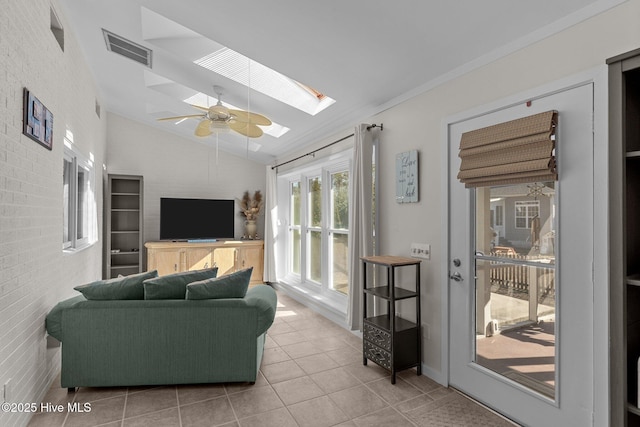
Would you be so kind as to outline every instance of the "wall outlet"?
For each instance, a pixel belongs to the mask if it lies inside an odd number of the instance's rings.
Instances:
[[[429,259],[431,255],[430,244],[420,243],[412,243],[410,251],[412,257],[416,258]]]

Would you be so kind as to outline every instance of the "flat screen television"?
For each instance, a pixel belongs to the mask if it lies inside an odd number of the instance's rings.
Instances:
[[[212,199],[174,198],[160,198],[160,240],[216,239],[234,238],[234,232],[235,204],[234,200]]]

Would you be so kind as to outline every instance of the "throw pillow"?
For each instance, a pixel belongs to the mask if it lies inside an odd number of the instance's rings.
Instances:
[[[155,299],[185,299],[186,291],[186,286],[190,283],[207,279],[215,278],[217,275],[218,267],[214,268],[183,272],[171,274],[151,279],[145,280],[143,285],[144,289],[144,299],[148,300]]]
[[[74,289],[82,293],[87,300],[140,300],[144,298],[144,294],[143,281],[153,278],[158,276],[157,270],[150,271],[117,278],[96,281],[88,284],[74,287]]]
[[[209,299],[236,298],[243,298],[246,294],[252,273],[253,267],[216,278],[201,281],[188,284],[186,292],[186,299],[192,300]]]

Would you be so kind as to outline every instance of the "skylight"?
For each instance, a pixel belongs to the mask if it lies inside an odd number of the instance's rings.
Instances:
[[[311,115],[315,115],[326,108],[333,104],[335,100],[308,86],[304,85],[277,72],[237,52],[225,47],[194,61],[194,63],[255,90],[307,113]]]

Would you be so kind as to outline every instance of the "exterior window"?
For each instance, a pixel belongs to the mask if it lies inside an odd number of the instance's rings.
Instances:
[[[308,208],[307,231],[308,235],[307,244],[309,278],[313,281],[318,283],[322,283],[322,182],[320,177],[313,177],[308,180]]]
[[[540,205],[539,201],[515,201],[515,228],[527,229],[531,227],[531,222],[534,218],[539,217],[540,209]]]
[[[94,231],[97,227],[95,200],[93,188],[94,174],[93,163],[85,159],[73,149],[65,146],[63,162],[63,249],[70,250],[83,248],[95,242],[96,238]]]
[[[503,226],[504,224],[503,220],[504,222],[503,216],[504,218],[503,211],[503,206],[498,204],[495,208],[495,226]]]
[[[331,224],[329,230],[331,237],[330,258],[334,261],[330,264],[331,276],[331,288],[346,295],[348,292],[348,279],[349,275],[348,266],[348,241],[349,219],[349,207],[348,203],[349,191],[349,175],[348,171],[335,172],[331,174],[331,193],[330,197],[331,205],[330,209],[331,213]]]
[[[73,159],[69,157],[65,154],[63,166],[63,243],[63,247],[66,248],[70,247],[72,238],[73,222],[73,217],[72,213],[76,203],[72,203],[74,199],[72,195],[73,188],[72,177],[74,175],[73,168]]]
[[[342,159],[337,161],[325,162],[318,166],[303,170],[298,174],[285,177],[289,191],[289,217],[287,253],[285,259],[289,260],[287,270],[290,282],[305,289],[305,292],[323,296],[344,303],[348,294],[349,262],[349,161]]]
[[[297,181],[291,182],[290,189],[290,215],[291,219],[290,234],[290,245],[291,249],[290,253],[291,259],[291,268],[292,272],[299,275],[300,271],[301,227],[300,215],[301,211],[300,206],[301,201],[300,198],[301,184],[299,180]]]

